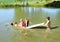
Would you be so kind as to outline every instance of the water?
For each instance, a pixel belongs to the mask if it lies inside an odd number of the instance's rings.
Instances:
[[[0,23],[0,42],[12,42],[11,39],[11,38],[13,35],[13,31],[14,31],[11,27],[7,27],[7,24],[11,23],[14,19],[14,9],[12,8],[13,9],[8,8],[10,9],[0,9],[0,20],[1,18]]]
[[[9,25],[9,23],[13,22],[13,21],[17,21],[19,23],[19,20],[21,18],[25,19],[25,17],[28,17],[32,23],[32,24],[42,23],[42,22],[46,22],[46,18],[47,16],[50,16],[51,19],[51,23],[52,25],[51,26],[58,26],[59,27],[60,26],[60,23],[59,22],[60,22],[60,9],[56,9],[56,8],[35,8],[36,7],[0,8],[0,42],[20,42],[21,38],[19,38],[20,36],[19,36],[20,34],[16,33],[15,29],[13,27]],[[23,42],[22,40],[21,42]],[[17,38],[17,37],[19,37]],[[7,25],[8,24],[8,25]],[[19,39],[20,39],[20,40]],[[26,41],[25,41],[26,42]]]

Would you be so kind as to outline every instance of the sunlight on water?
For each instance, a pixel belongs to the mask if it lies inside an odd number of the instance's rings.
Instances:
[[[0,17],[1,21],[0,19],[0,25],[6,22],[12,21],[14,17],[14,9],[0,9]]]

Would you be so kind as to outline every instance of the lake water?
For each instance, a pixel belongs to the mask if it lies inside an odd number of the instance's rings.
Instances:
[[[25,17],[28,17],[32,23],[32,24],[43,23],[41,22],[46,22],[46,17],[49,16],[50,16],[51,20],[51,26],[60,26],[60,9],[56,8],[58,9],[54,8],[39,8],[35,7],[37,8],[33,7],[19,7],[15,8],[0,8],[0,42],[20,42],[17,38],[16,40],[18,41],[14,41],[13,38],[13,37],[17,37],[17,36],[20,37],[19,35],[16,36],[17,32],[16,34],[15,29],[13,29],[13,28],[10,24],[11,22],[16,21],[19,23],[19,19],[22,18],[25,20]],[[14,38],[14,39],[15,39],[16,38]]]

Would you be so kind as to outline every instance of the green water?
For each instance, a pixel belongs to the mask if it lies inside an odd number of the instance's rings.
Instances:
[[[52,8],[42,8],[28,7],[18,7],[16,8],[0,8],[0,42],[60,42],[60,37],[59,39],[60,33],[59,35],[60,31],[60,9]],[[19,19],[23,18],[25,21],[25,17],[28,17],[29,19],[32,23],[32,24],[43,23],[41,22],[46,22],[46,17],[49,16],[50,16],[51,20],[51,26],[56,28],[52,29],[50,33],[48,33],[48,36],[46,40],[44,39],[45,31],[47,29],[28,29],[28,34],[29,35],[25,36],[24,37],[25,29],[22,33],[18,31],[21,30],[19,28],[21,27],[14,27],[10,25],[11,22],[16,21],[19,23]],[[56,33],[57,33],[57,34],[56,35]]]

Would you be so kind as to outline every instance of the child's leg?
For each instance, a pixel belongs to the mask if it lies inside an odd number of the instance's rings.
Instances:
[[[47,27],[46,32],[49,32],[50,30],[50,28],[48,28]]]

